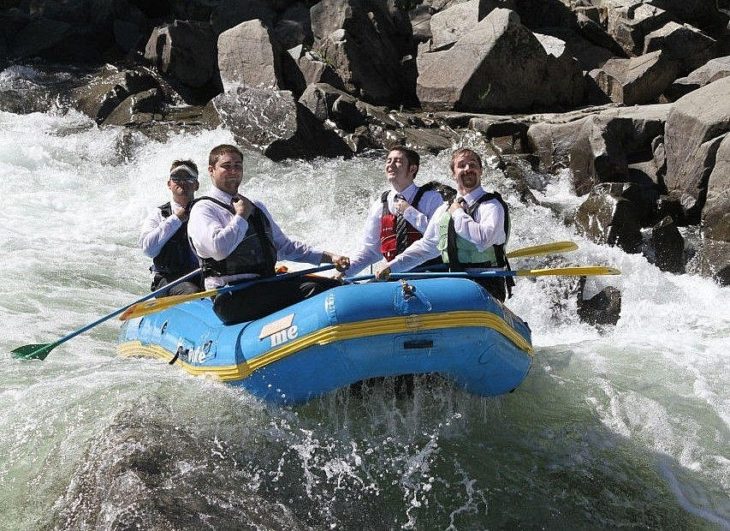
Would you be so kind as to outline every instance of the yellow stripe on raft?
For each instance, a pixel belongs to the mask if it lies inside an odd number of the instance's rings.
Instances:
[[[532,356],[534,348],[502,318],[490,312],[478,311],[457,311],[437,314],[400,316],[330,326],[297,339],[241,364],[215,367],[198,367],[179,360],[184,370],[193,375],[212,375],[223,381],[241,380],[249,376],[253,371],[315,345],[327,345],[335,342],[386,334],[412,333],[449,328],[470,327],[488,327],[498,332],[514,343],[516,347]],[[144,345],[137,340],[118,345],[118,350],[121,356],[145,356],[170,360],[174,355],[160,346]]]

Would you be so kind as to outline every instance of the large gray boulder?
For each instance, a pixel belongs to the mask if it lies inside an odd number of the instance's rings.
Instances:
[[[89,84],[74,91],[72,97],[77,109],[89,116],[99,124],[103,124],[115,110],[119,106],[132,95],[153,89],[159,90],[160,86],[153,76],[143,71],[120,71],[115,68],[111,67],[104,70],[99,77],[92,80]]]
[[[265,155],[274,160],[280,160],[288,158],[302,158],[307,159],[319,156],[351,156],[352,152],[342,139],[334,132],[325,128],[309,109],[297,102],[291,92],[239,86],[214,98],[213,103],[223,123],[233,134],[238,144],[248,147],[258,149]]]
[[[172,23],[155,28],[150,36],[145,48],[145,58],[149,61],[161,72],[175,78],[187,86],[195,88],[202,87],[214,80],[216,59],[215,44],[215,39],[209,24],[198,22],[176,20]]]
[[[384,3],[376,0],[322,0],[311,8],[310,15],[315,41],[314,50],[332,66],[344,82],[346,90],[360,99],[376,104],[395,106],[415,103],[415,61],[413,57],[415,46],[411,38],[404,35],[403,23],[407,24],[407,19],[401,20],[393,16]]]
[[[447,9],[434,14],[430,21],[430,28],[432,35],[431,49],[442,49],[452,45],[468,32],[495,7],[496,2],[492,0],[469,0],[469,1],[453,5]]]
[[[641,228],[634,203],[623,195],[630,191],[632,185],[624,183],[603,183],[596,186],[578,209],[575,216],[575,223],[580,232],[600,244],[606,244],[618,246],[628,253],[634,253],[639,252],[642,241]]]
[[[672,83],[665,93],[673,102],[688,93],[719,79],[730,76],[730,56],[725,56],[710,60],[702,66],[691,72],[688,76],[677,79]]]
[[[663,27],[648,34],[644,41],[644,54],[659,50],[665,52],[668,58],[679,64],[679,74],[683,75],[703,65],[716,55],[716,40],[703,33],[689,24],[679,24],[675,22],[669,22]]]
[[[730,129],[730,78],[723,78],[684,96],[673,104],[667,119],[665,131],[665,146],[667,162],[667,173],[665,179],[667,189],[681,197],[683,207],[690,222],[698,223],[705,201],[710,175],[713,171],[720,146]]]
[[[256,19],[241,23],[221,33],[218,39],[218,64],[221,79],[225,92],[237,84],[255,88],[269,88],[276,89],[283,88],[282,83],[283,75],[281,63],[281,50],[274,40],[270,31],[260,20]]]
[[[461,38],[453,47],[427,62],[418,79],[417,93],[423,107],[429,110],[459,110],[481,112],[499,112],[526,111],[532,108],[563,107],[577,106],[582,100],[584,91],[584,81],[576,66],[573,76],[566,76],[565,63],[547,52],[533,33],[520,23],[519,17],[515,12],[503,9],[494,9],[468,33]]]
[[[707,190],[707,196],[702,213],[702,219],[703,235],[708,238],[730,242],[730,134],[725,134],[716,154],[714,167],[708,179]]]
[[[591,191],[595,185],[602,182],[621,181],[632,181],[629,161],[649,160],[653,158],[652,141],[663,133],[665,124],[671,105],[665,104],[630,108],[617,108],[599,109],[589,114],[578,112],[561,116],[554,121],[541,121],[530,126],[527,133],[529,148],[539,157],[541,172],[551,172],[566,167],[571,168],[574,188],[578,195],[583,195]],[[638,182],[642,186],[651,188],[651,184]]]
[[[607,32],[630,56],[642,54],[645,36],[662,27],[671,20],[671,15],[661,8],[640,2],[634,1],[608,9]]]
[[[677,76],[678,66],[662,49],[637,57],[627,59],[617,58],[608,60],[601,68],[591,72],[591,76],[595,79],[597,85],[613,102],[628,105],[644,104],[656,102]]]

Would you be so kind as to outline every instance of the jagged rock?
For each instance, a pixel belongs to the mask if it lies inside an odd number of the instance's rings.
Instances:
[[[597,21],[590,18],[582,13],[577,13],[577,22],[580,33],[586,40],[616,56],[624,56],[624,51],[618,43],[614,39]]]
[[[703,235],[708,238],[730,242],[730,133],[727,133],[721,142],[716,155],[714,167],[708,179],[706,200],[702,212],[702,221]]]
[[[688,24],[679,24],[675,22],[669,22],[661,28],[646,35],[644,42],[644,54],[660,50],[666,53],[667,57],[680,65],[678,73],[682,75],[700,67],[713,58],[716,52],[716,41],[695,28]]]
[[[621,310],[621,292],[616,288],[612,286],[608,286],[589,299],[584,300],[583,297],[585,282],[585,277],[581,277],[579,287],[577,306],[577,312],[581,320],[593,325],[614,325],[619,321]]]
[[[703,276],[710,277],[717,281],[721,286],[730,286],[730,243],[722,241],[710,239],[704,239],[692,258],[688,263],[686,268],[688,273],[699,274]]]
[[[306,86],[316,83],[325,83],[333,87],[341,90],[345,90],[344,84],[341,78],[334,69],[334,68],[325,62],[315,53],[310,51],[302,54],[301,56],[294,58],[304,78]]]
[[[325,128],[308,109],[296,101],[290,91],[277,91],[239,86],[216,97],[213,102],[217,111],[226,127],[233,133],[237,143],[245,146],[259,149],[268,157],[274,160],[280,160],[288,158],[312,158],[318,156],[351,156],[352,152],[344,141],[334,132]]]
[[[403,43],[402,32],[398,22],[382,4],[373,0],[322,0],[311,8],[310,12],[315,43],[314,49],[331,65],[342,79],[347,91],[360,99],[377,104],[394,106],[415,103],[415,80],[416,76],[415,61],[412,57],[415,47],[412,42]]]
[[[102,124],[112,113],[115,109],[131,95],[153,89],[160,89],[159,85],[153,76],[147,73],[139,71],[119,71],[112,67],[102,72],[99,78],[91,82],[86,86],[74,91],[73,98],[77,109],[94,119],[98,124]]]
[[[673,103],[667,119],[664,136],[667,161],[667,168],[665,182],[667,189],[680,197],[688,221],[695,224],[699,221],[708,187],[709,176],[713,169],[719,147],[725,136],[730,130],[730,77],[718,80],[690,93]]]
[[[221,33],[218,38],[218,64],[221,80],[225,91],[231,90],[235,85],[242,85],[254,88],[268,88],[275,89],[284,88],[281,60],[282,50],[275,41],[270,31],[259,19],[243,22]]]
[[[600,89],[614,102],[628,105],[645,104],[655,102],[676,77],[678,69],[677,63],[669,59],[661,49],[638,57],[627,59],[616,58],[608,60],[593,76]]]
[[[276,14],[269,2],[262,0],[219,0],[215,9],[210,18],[213,31],[216,36],[218,36],[227,30],[247,21],[258,20],[269,28],[273,28]]]
[[[692,72],[687,77],[676,79],[664,93],[671,101],[675,101],[686,94],[719,79],[730,76],[730,56],[725,56],[710,60],[705,64]]]
[[[536,37],[521,23],[516,12],[496,8],[450,49],[430,60],[418,78],[417,93],[423,107],[428,110],[454,110],[498,112],[525,111],[533,107],[574,106],[581,101],[584,86],[583,77],[565,77],[565,71],[559,59],[547,53]],[[546,80],[554,85],[537,91],[534,87],[545,87]]]
[[[685,21],[701,29],[720,30],[724,29],[728,23],[728,15],[718,8],[719,4],[718,2],[703,0],[647,0],[647,3],[656,6],[665,10],[675,18],[679,20]]]
[[[620,46],[631,56],[641,54],[643,49],[645,36],[655,30],[659,29],[671,20],[671,15],[661,8],[640,2],[633,2],[608,10],[607,31]]]
[[[656,206],[656,215],[658,219],[662,219],[666,217],[671,217],[678,225],[682,226],[687,224],[685,220],[684,214],[681,203],[680,198],[673,195],[661,195],[657,201]]]
[[[201,22],[193,22],[177,20],[171,24],[160,26],[154,29],[145,47],[145,58],[149,61],[161,72],[171,76],[190,87],[200,88],[214,80],[216,62],[215,39],[209,25]]]
[[[350,132],[366,124],[366,118],[357,106],[357,99],[345,92],[323,83],[309,85],[298,101],[310,110],[316,118],[322,122],[330,120],[336,124],[338,128]]]
[[[652,228],[650,241],[654,252],[654,262],[660,270],[675,273],[685,273],[684,240],[679,231],[673,219],[668,215]]]
[[[103,122],[104,125],[116,125],[125,126],[138,124],[152,121],[156,112],[159,116],[163,102],[161,90],[157,88],[153,88],[148,90],[130,95],[119,105],[112,112]]]
[[[588,116],[578,114],[563,116],[567,123],[540,122],[530,126],[527,135],[529,147],[539,157],[541,171],[552,172],[562,167],[569,167],[572,171],[572,177],[575,190],[578,195],[587,194],[596,183],[630,179],[629,161],[644,161],[652,159],[651,140],[663,133],[666,119],[670,109],[670,104],[629,108],[602,109]]]
[[[72,28],[71,24],[64,22],[40,17],[31,21],[26,25],[15,35],[10,38],[9,47],[9,58],[24,58],[36,56],[47,50],[51,50],[62,42],[72,34]]]
[[[469,1],[453,5],[448,8],[435,14],[431,17],[430,26],[432,37],[431,49],[444,49],[452,45],[477,25],[495,6],[496,2],[492,0],[469,0]]]
[[[576,225],[580,231],[597,243],[619,246],[628,253],[639,252],[642,241],[640,222],[636,214],[636,206],[634,202],[627,199],[622,195],[632,186],[625,183],[603,183],[594,187],[586,200],[581,204],[576,213],[575,218]]]

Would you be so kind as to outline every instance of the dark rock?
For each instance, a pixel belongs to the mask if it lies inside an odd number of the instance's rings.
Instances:
[[[322,0],[311,8],[310,12],[315,43],[314,48],[325,61],[332,66],[342,79],[347,91],[360,99],[377,104],[395,106],[402,104],[410,105],[416,103],[415,92],[416,69],[414,60],[415,44],[403,37],[399,19],[391,15],[384,3],[373,0]]]
[[[577,312],[581,320],[593,325],[614,325],[619,321],[621,310],[621,292],[616,288],[612,286],[608,286],[591,298],[584,300],[583,296],[586,279],[581,277],[579,285],[579,290],[577,304]]]
[[[607,31],[620,46],[631,56],[640,55],[643,49],[645,36],[655,30],[659,29],[671,20],[671,15],[661,8],[640,2],[630,2],[625,5],[608,10]]]
[[[159,88],[153,88],[146,91],[136,93],[129,96],[119,105],[115,108],[112,112],[104,121],[104,125],[114,125],[127,126],[152,121],[155,113],[160,114],[163,102],[162,94]]]
[[[719,79],[730,76],[730,56],[725,56],[708,61],[707,63],[693,71],[687,77],[676,79],[664,93],[671,101],[675,101],[690,92]]]
[[[680,199],[678,197],[671,195],[661,195],[658,200],[656,206],[656,215],[658,219],[663,219],[666,217],[670,217],[680,226],[686,225],[686,223]]]
[[[578,209],[575,216],[575,222],[578,229],[597,243],[619,246],[628,253],[635,253],[639,251],[642,242],[641,225],[636,213],[637,209],[635,203],[623,197],[624,192],[631,186],[624,183],[603,183],[596,186]]]
[[[299,45],[312,46],[314,38],[311,28],[310,10],[303,2],[298,2],[284,11],[277,21],[274,27],[274,34],[277,40],[283,49],[287,50]]]
[[[214,81],[215,68],[216,64],[215,39],[209,25],[204,23],[177,20],[173,23],[155,28],[146,44],[144,57],[149,61],[161,72],[175,78],[189,87],[200,88]]]
[[[319,156],[351,156],[352,152],[344,141],[334,132],[325,128],[308,109],[296,101],[290,92],[240,87],[217,96],[213,101],[223,123],[233,134],[238,144],[261,150],[266,156],[274,160],[280,160],[288,158],[303,158],[307,159]]]
[[[210,18],[213,32],[217,36],[229,29],[247,21],[258,20],[268,28],[273,29],[276,14],[269,2],[262,0],[219,0],[215,9]]]
[[[669,215],[652,228],[650,241],[654,252],[654,262],[660,270],[679,274],[685,272],[684,241],[673,219]]]
[[[325,83],[333,87],[344,91],[345,87],[342,79],[332,66],[325,62],[314,52],[306,52],[297,59],[295,58],[304,78],[306,86],[316,83]]]
[[[408,12],[413,32],[413,37],[415,41],[419,43],[428,42],[432,37],[432,33],[430,25],[432,13],[429,7],[423,4],[419,4]]]
[[[624,56],[624,51],[620,45],[606,31],[598,22],[587,17],[586,15],[579,13],[577,16],[577,22],[580,33],[586,40],[602,49],[606,50],[612,54],[618,56]]]
[[[95,120],[98,124],[102,124],[123,101],[133,94],[144,92],[153,89],[160,89],[159,85],[153,76],[143,71],[120,71],[112,67],[104,70],[98,78],[92,81],[86,86],[74,91],[73,98],[77,109],[83,112]]]
[[[351,132],[357,128],[366,124],[366,117],[357,106],[357,99],[344,92],[322,83],[309,85],[298,101],[311,111],[314,116],[322,122],[330,120],[336,124],[338,128]]]
[[[699,28],[718,31],[724,29],[728,23],[728,16],[718,8],[719,3],[705,0],[648,0],[647,3],[661,8],[665,10],[678,20],[685,21]]]
[[[645,37],[643,54],[661,50],[666,53],[667,58],[679,64],[678,74],[684,75],[702,66],[715,56],[717,49],[715,40],[693,27],[687,24],[682,25],[675,22],[669,22],[661,28],[650,33]]]

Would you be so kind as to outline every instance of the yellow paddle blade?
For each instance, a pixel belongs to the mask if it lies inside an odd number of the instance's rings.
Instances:
[[[516,276],[584,276],[607,275],[618,275],[622,272],[616,268],[605,266],[578,266],[574,267],[551,268],[545,269],[519,270],[515,271]]]
[[[571,241],[559,241],[545,244],[527,247],[514,250],[507,253],[507,258],[517,258],[541,256],[573,251],[578,249],[578,245]]]
[[[157,312],[184,302],[215,296],[220,290],[216,289],[209,290],[197,293],[173,296],[159,298],[146,301],[131,306],[120,315],[119,319],[123,321]]]

